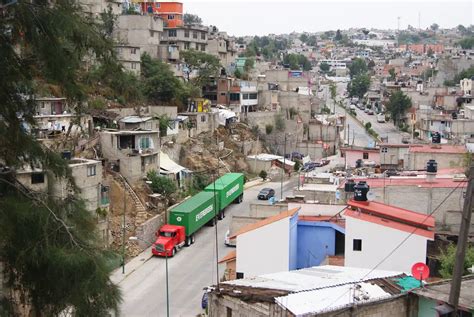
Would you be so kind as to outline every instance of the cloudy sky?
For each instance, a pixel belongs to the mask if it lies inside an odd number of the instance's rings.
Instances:
[[[397,29],[398,17],[400,17],[400,29],[405,29],[409,24],[418,28],[420,14],[420,24],[423,29],[436,22],[442,27],[452,27],[460,24],[467,25],[474,24],[474,5],[472,0],[440,0],[436,1],[422,0],[362,0],[289,0],[283,1],[255,0],[181,0],[184,4],[184,12],[198,14],[206,25],[216,25],[221,30],[237,36],[246,35],[263,35],[271,33],[277,34],[306,31],[310,32],[341,29],[347,29],[351,27],[383,28]]]

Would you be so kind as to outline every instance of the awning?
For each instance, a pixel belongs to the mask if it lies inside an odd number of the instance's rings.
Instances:
[[[181,166],[173,161],[169,157],[166,153],[160,152],[160,174],[176,174],[183,170],[187,169],[186,168]]]

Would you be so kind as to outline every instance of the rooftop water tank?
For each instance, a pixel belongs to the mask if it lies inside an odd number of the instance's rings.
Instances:
[[[355,183],[353,179],[347,179],[347,180],[344,187],[345,192],[354,192],[354,188],[356,184]]]
[[[370,188],[366,181],[359,181],[357,185],[355,185],[354,190],[354,200],[357,201],[367,201],[367,194]]]
[[[437,173],[437,162],[435,160],[431,159],[427,162],[426,169],[428,173]]]

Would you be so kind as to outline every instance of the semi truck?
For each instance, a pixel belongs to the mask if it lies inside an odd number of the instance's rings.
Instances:
[[[189,246],[195,242],[195,233],[206,224],[210,225],[214,225],[217,219],[222,219],[224,216],[224,211],[227,206],[234,202],[240,203],[243,198],[243,187],[244,177],[242,173],[228,173],[218,179],[213,183],[206,187],[205,190],[184,201],[169,211],[168,224],[163,225],[155,234],[157,239],[153,245],[152,254],[158,256],[172,257],[184,246]]]

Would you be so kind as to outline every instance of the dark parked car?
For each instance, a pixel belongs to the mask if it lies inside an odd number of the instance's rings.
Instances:
[[[302,160],[304,156],[304,155],[298,152],[293,152],[290,154],[286,154],[285,157],[287,159],[295,159]]]
[[[268,200],[270,198],[275,196],[275,191],[273,189],[269,188],[264,188],[259,192],[258,197],[258,199],[261,200]]]

